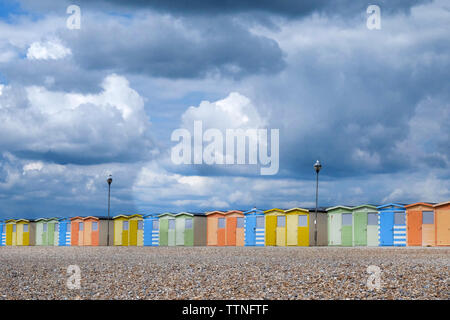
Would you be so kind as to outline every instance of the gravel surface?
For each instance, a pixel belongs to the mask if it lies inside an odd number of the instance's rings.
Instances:
[[[300,247],[292,248],[266,247],[262,248],[234,247],[131,247],[0,247],[0,299],[201,299],[449,299],[449,274],[450,248],[366,248]],[[79,265],[81,272],[81,289],[68,289],[66,283],[69,277],[67,271],[68,265]],[[370,275],[366,272],[369,265],[378,266],[381,270],[381,289],[370,291],[366,283]]]

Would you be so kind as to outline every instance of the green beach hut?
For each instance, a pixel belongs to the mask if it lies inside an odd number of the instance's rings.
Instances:
[[[352,211],[351,207],[345,206],[336,206],[327,209],[328,221],[328,246],[352,246]]]
[[[206,246],[206,226],[207,224],[206,215],[203,213],[182,212],[175,215],[175,228],[176,238],[175,242],[177,246]]]
[[[352,208],[353,221],[352,244],[354,246],[378,246],[378,214],[376,206],[370,205],[361,205]]]
[[[160,232],[160,246],[175,246],[176,244],[176,231],[175,233],[176,225],[176,215],[172,213],[164,213],[160,215],[159,214]]]
[[[201,213],[182,212],[177,214],[170,213],[166,213],[159,215],[160,235],[160,246],[206,246],[206,229],[207,222],[205,214]]]
[[[53,246],[58,245],[59,231],[59,218],[40,218],[35,220],[36,226],[36,240],[34,244],[44,246]]]

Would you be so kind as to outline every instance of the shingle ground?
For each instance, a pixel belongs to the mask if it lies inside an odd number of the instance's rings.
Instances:
[[[269,247],[258,248],[244,247],[196,247],[192,248],[178,247],[0,247],[0,299],[449,299],[449,274],[450,248],[369,248],[295,247],[291,248]],[[371,264],[381,268],[381,290],[371,292],[366,284],[369,276],[367,269]],[[66,284],[68,278],[67,269],[68,265],[79,265],[81,272],[81,288],[70,290]]]

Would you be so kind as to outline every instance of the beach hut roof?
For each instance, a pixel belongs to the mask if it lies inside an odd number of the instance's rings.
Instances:
[[[214,211],[206,212],[205,215],[208,215],[216,213],[222,214],[226,214],[225,213],[224,211],[220,211],[216,210]]]
[[[364,208],[377,209],[377,206],[375,205],[368,204],[364,204],[362,205],[356,206],[352,208],[352,210],[361,209],[359,208]]]
[[[391,207],[404,208],[406,204],[394,203],[387,203],[389,204],[385,204],[377,207],[377,209],[381,209]]]
[[[446,205],[450,205],[450,201],[446,201],[448,202],[442,202],[434,205],[433,207],[438,207]]]
[[[129,218],[129,216],[124,214],[120,214],[115,216],[112,218],[115,219],[122,217],[127,218]]]
[[[24,222],[30,222],[30,220],[22,218],[17,220],[16,219],[16,223],[23,221]]]
[[[296,208],[292,208],[284,211],[287,213],[288,212],[298,211],[307,212],[309,211],[306,209],[295,207]]]
[[[326,213],[327,211],[327,207],[318,207],[317,210],[318,213]],[[315,212],[316,208],[315,207],[313,208],[305,208],[310,212]]]
[[[144,216],[141,214],[131,214],[133,215],[129,215],[129,218],[137,217],[141,218]]]
[[[244,212],[243,213],[243,214],[258,213],[264,213],[264,211],[256,208],[256,207],[253,208]]]
[[[436,203],[426,202],[418,202],[416,203],[405,205],[405,208],[408,208],[421,205],[429,207],[433,207],[435,204]]]
[[[339,206],[330,207],[326,209],[327,212],[330,211],[338,209],[341,209],[352,210],[352,207],[348,206],[338,205]]]
[[[7,219],[6,221],[5,219],[5,223],[11,222],[15,222],[18,220],[14,219]]]
[[[177,216],[184,215],[195,216],[205,216],[205,213],[201,213],[187,212],[181,212],[174,215]]]
[[[145,214],[144,213],[143,218],[152,217],[157,217],[161,214],[159,213],[148,213],[150,214]]]
[[[175,215],[176,214],[172,213],[166,212],[168,213],[163,213],[159,215],[158,216],[158,217],[169,216],[175,217]]]
[[[243,211],[237,210],[230,210],[228,211],[224,214],[238,213],[243,213]]]
[[[83,220],[91,219],[100,220],[112,220],[112,218],[105,216],[86,216],[88,217],[84,217]]]
[[[37,222],[50,220],[47,218],[38,218],[34,220]]]
[[[274,208],[270,209],[267,210],[263,212],[265,213],[268,213],[274,211],[283,212],[284,214],[285,210],[284,209]]]

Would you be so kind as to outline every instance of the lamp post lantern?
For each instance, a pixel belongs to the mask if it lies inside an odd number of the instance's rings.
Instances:
[[[108,186],[108,214],[107,231],[107,246],[109,246],[110,228],[109,229],[110,211],[110,193],[111,189],[112,177],[110,174],[107,180]]]
[[[319,177],[319,173],[322,167],[318,159],[314,165],[314,168],[316,172],[316,203],[315,210],[314,229],[314,238],[315,246],[317,246],[317,220],[318,202],[318,187]]]

